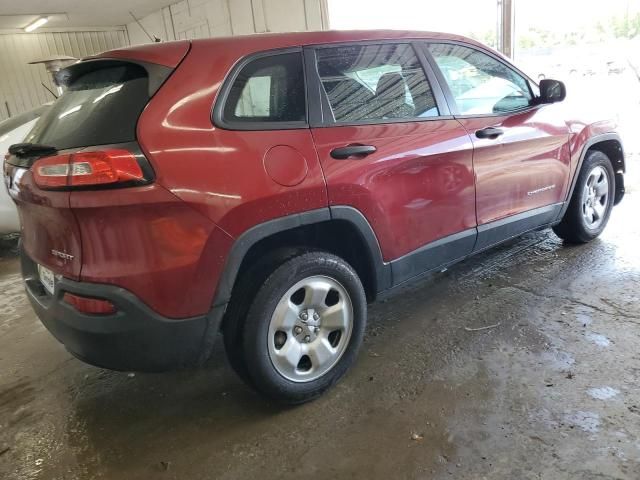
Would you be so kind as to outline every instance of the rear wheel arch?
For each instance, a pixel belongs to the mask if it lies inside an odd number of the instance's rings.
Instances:
[[[236,239],[229,254],[214,297],[214,305],[224,304],[230,301],[243,274],[259,261],[266,257],[288,249],[299,251],[309,249],[326,251],[342,258],[354,268],[360,277],[366,292],[368,300],[373,301],[377,293],[388,288],[391,282],[391,273],[389,265],[384,262],[375,234],[364,216],[356,208],[345,206],[323,208],[279,218],[258,225],[248,230]]]

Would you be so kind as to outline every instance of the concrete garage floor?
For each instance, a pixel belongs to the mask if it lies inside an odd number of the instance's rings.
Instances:
[[[1,479],[183,479],[314,478],[599,479],[640,477],[640,235],[640,192],[632,192],[615,211],[604,236],[586,246],[566,247],[549,231],[534,233],[458,265],[371,308],[366,342],[356,365],[335,389],[314,403],[289,410],[270,405],[247,389],[227,366],[221,349],[203,370],[160,375],[117,373],[90,367],[71,357],[42,327],[27,304],[20,281],[18,260],[5,251],[0,263],[0,473]],[[477,331],[466,330],[495,324],[499,326]]]

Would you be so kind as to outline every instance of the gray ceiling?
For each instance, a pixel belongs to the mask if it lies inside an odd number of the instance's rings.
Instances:
[[[133,20],[128,11],[131,11],[139,18],[168,5],[174,3],[178,0],[0,0],[0,29],[21,29],[42,15],[49,15],[49,22],[42,28],[91,27],[108,27],[125,25]]]

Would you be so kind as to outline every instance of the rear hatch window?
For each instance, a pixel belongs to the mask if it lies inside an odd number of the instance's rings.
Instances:
[[[127,150],[137,154],[136,129],[138,118],[153,94],[173,70],[165,66],[112,59],[101,59],[81,62],[59,72],[66,87],[65,91],[41,117],[25,139],[25,150],[6,159],[5,166],[6,181],[11,196],[17,205],[22,225],[22,246],[28,258],[25,264],[32,262],[53,272],[74,279],[79,279],[82,264],[80,228],[70,204],[71,191],[67,189],[55,190],[43,188],[37,184],[35,175],[31,168],[37,162],[48,158],[63,164],[70,161],[68,155],[86,151],[111,151],[115,148]],[[45,146],[43,151],[37,148],[29,149],[28,145]],[[31,272],[37,272],[36,266],[32,265]]]
[[[43,115],[25,141],[54,147],[59,150],[109,144],[130,142],[136,140],[136,124],[140,114],[150,99],[148,72],[141,66],[127,62],[99,60],[80,64],[63,71],[64,80],[68,88],[48,112]]]

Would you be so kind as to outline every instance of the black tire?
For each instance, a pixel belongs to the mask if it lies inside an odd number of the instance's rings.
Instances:
[[[292,405],[307,402],[316,398],[337,382],[354,362],[363,339],[367,312],[366,296],[361,282],[353,268],[341,258],[329,253],[320,251],[312,251],[300,254],[285,261],[272,272],[259,288],[250,305],[246,316],[237,319],[237,329],[241,330],[242,346],[238,351],[243,356],[244,373],[250,385],[260,393],[280,403]],[[338,282],[348,294],[353,309],[351,333],[342,354],[333,366],[321,376],[313,380],[302,382],[292,381],[281,374],[273,364],[269,355],[269,328],[273,313],[283,296],[298,282],[313,276],[324,276]]]
[[[272,272],[279,266],[291,258],[304,253],[303,249],[284,248],[273,251],[269,254],[258,259],[248,268],[241,272],[234,288],[232,297],[226,311],[222,328],[224,346],[227,358],[231,366],[244,382],[250,385],[252,384],[245,361],[243,341],[244,321],[251,305],[249,299],[253,298],[261,286]]]
[[[561,222],[553,228],[554,232],[566,242],[578,244],[589,242],[601,234],[608,222],[614,201],[615,191],[615,175],[610,161],[607,155],[597,150],[593,150],[588,152],[581,169],[568,207]],[[583,214],[583,206],[585,186],[591,171],[598,166],[602,167],[608,177],[608,192],[607,203],[602,220],[594,229],[589,226]]]

